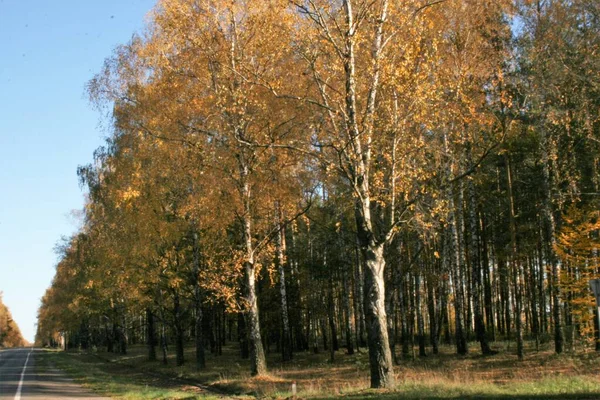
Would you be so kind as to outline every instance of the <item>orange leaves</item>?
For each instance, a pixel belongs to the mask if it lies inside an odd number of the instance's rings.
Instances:
[[[565,260],[584,260],[593,259],[595,250],[600,249],[600,240],[598,236],[600,233],[600,212],[593,209],[579,209],[576,205],[572,205],[565,216],[565,223],[559,234],[555,248],[558,254]],[[589,265],[590,270],[594,269],[595,265]]]
[[[593,207],[580,207],[576,205],[571,205],[564,217],[564,223],[556,239],[554,249],[562,264],[560,284],[564,299],[572,307],[575,320],[581,325],[590,337],[593,333],[593,315],[590,311],[595,305],[595,301],[589,286],[589,280],[600,278],[600,224],[600,211]]]
[[[120,194],[120,201],[125,202],[127,202],[140,196],[140,191],[130,187],[123,190]],[[116,203],[119,204],[119,201]]]
[[[8,347],[6,348],[26,346],[26,343],[16,322],[13,320],[12,315],[8,307],[2,302],[2,292],[0,292],[0,347]]]

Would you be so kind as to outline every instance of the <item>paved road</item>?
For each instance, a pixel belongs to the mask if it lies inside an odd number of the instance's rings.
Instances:
[[[0,400],[9,400],[44,399],[50,400],[69,399],[102,400],[106,399],[97,396],[84,389],[65,376],[62,372],[49,367],[37,365],[36,360],[40,355],[42,350],[28,349],[12,349],[0,351]]]

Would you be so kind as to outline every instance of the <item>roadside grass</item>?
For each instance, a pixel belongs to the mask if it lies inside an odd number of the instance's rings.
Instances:
[[[94,391],[99,395],[121,399],[135,400],[144,399],[177,399],[182,400],[202,398],[211,399],[216,399],[220,397],[206,394],[199,388],[190,385],[186,386],[163,377],[151,376],[141,371],[116,363],[110,363],[91,354],[75,352],[63,352],[49,350],[37,357],[39,365],[47,367],[55,367],[64,371],[76,382]]]
[[[259,377],[250,377],[248,360],[240,360],[238,347],[233,344],[224,347],[222,356],[207,353],[207,369],[199,371],[194,367],[194,348],[186,348],[186,365],[176,368],[173,354],[169,354],[167,365],[146,361],[146,348],[142,346],[131,346],[126,356],[102,352],[92,353],[70,352],[48,353],[58,366],[73,372],[94,388],[102,389],[102,393],[130,399],[171,398],[175,399],[219,397],[288,399],[292,396],[291,385],[296,381],[299,398],[326,399],[345,397],[352,399],[507,399],[600,399],[600,354],[582,347],[578,351],[558,355],[554,354],[550,344],[545,344],[536,351],[532,343],[527,343],[525,360],[518,362],[512,343],[496,342],[493,347],[500,352],[496,355],[484,357],[479,354],[475,343],[471,343],[471,354],[457,357],[452,346],[441,346],[440,354],[402,360],[395,368],[397,384],[393,390],[369,390],[368,354],[364,348],[361,353],[350,356],[338,351],[332,364],[329,360],[329,353],[296,353],[292,362],[281,363],[279,353],[268,354],[269,375]]]

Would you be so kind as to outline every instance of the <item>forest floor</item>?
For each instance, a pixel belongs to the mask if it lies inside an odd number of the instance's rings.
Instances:
[[[146,348],[142,346],[131,346],[127,355],[98,352],[48,352],[48,361],[70,372],[76,379],[103,394],[128,399],[148,399],[165,398],[180,399],[203,398],[259,398],[282,399],[291,398],[291,384],[296,381],[299,398],[323,399],[345,397],[351,399],[499,399],[600,399],[600,353],[581,346],[572,351],[559,355],[554,354],[552,343],[543,344],[536,351],[534,343],[526,343],[525,360],[517,361],[514,342],[495,342],[492,346],[499,354],[484,357],[479,354],[477,343],[470,343],[470,355],[457,357],[452,346],[442,346],[439,354],[402,360],[395,368],[397,386],[392,390],[369,390],[368,355],[365,348],[351,356],[345,354],[343,349],[336,353],[334,363],[330,362],[328,353],[296,353],[292,362],[282,363],[278,353],[268,354],[269,375],[255,378],[249,376],[249,361],[240,359],[237,345],[225,346],[221,357],[207,352],[207,369],[200,371],[195,370],[193,348],[186,349],[186,365],[175,367],[174,354],[169,354],[168,365],[146,361]]]

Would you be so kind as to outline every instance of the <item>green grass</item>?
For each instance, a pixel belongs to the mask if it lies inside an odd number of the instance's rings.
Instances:
[[[540,400],[545,399],[600,399],[600,383],[581,378],[566,378],[546,379],[535,382],[501,385],[490,383],[475,383],[470,385],[445,383],[424,382],[420,383],[416,382],[401,384],[395,389],[387,391],[369,389],[361,391],[314,397],[316,399],[329,399],[342,397],[350,399],[413,399],[433,400],[450,399],[485,399],[489,400],[532,399]]]
[[[328,399],[344,397],[350,399],[522,399],[600,399],[600,354],[581,347],[577,352],[555,355],[549,343],[537,352],[530,342],[524,361],[518,361],[514,353],[514,346],[506,342],[497,342],[494,347],[500,353],[486,358],[479,355],[474,344],[469,356],[455,356],[453,347],[443,347],[439,355],[403,360],[395,369],[398,385],[392,390],[369,390],[368,358],[365,351],[351,356],[338,352],[333,363],[329,362],[329,354],[297,353],[292,362],[282,363],[278,353],[268,354],[269,375],[258,377],[250,377],[248,360],[240,360],[237,346],[233,344],[224,347],[223,356],[207,353],[207,369],[198,372],[193,363],[194,353],[192,348],[186,349],[187,364],[175,367],[174,355],[169,354],[168,365],[146,361],[146,350],[144,346],[132,346],[126,356],[107,353],[90,354],[74,352],[48,352],[48,357],[59,366],[74,374],[92,388],[120,398],[134,399],[169,398],[173,399],[223,397],[220,393],[225,393],[228,397],[284,399],[291,397],[291,383],[297,382],[299,399]],[[198,384],[203,389],[195,388],[190,383]]]
[[[39,365],[56,367],[64,371],[78,383],[89,388],[100,395],[122,399],[136,400],[141,399],[216,399],[222,397],[205,393],[201,389],[180,384],[163,377],[152,376],[134,369],[129,368],[117,363],[111,363],[90,354],[69,352],[47,351],[38,360]]]

